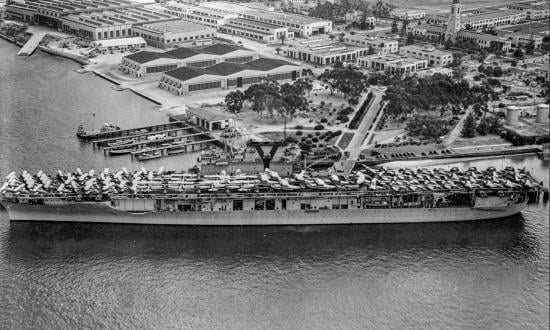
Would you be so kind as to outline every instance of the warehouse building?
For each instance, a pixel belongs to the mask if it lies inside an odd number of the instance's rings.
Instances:
[[[238,14],[225,11],[214,8],[208,8],[173,2],[169,2],[164,5],[164,12],[173,15],[180,17],[186,20],[211,27],[218,28],[227,23],[230,18],[239,18]]]
[[[219,90],[245,87],[269,79],[281,82],[292,81],[300,78],[300,67],[288,62],[282,60],[265,58],[261,58],[245,63],[237,63],[223,62],[204,68],[197,68],[184,66],[176,69],[165,72],[160,78],[159,87],[177,95],[186,95],[203,91]]]
[[[332,21],[313,17],[286,13],[268,10],[253,9],[244,5],[220,1],[215,2],[206,2],[199,5],[201,7],[222,10],[231,13],[238,14],[240,18],[286,27],[289,32],[294,32],[294,36],[298,37],[308,37],[321,34],[327,34],[332,32]]]
[[[226,24],[220,27],[220,32],[239,36],[250,39],[267,43],[272,43],[281,42],[285,40],[294,39],[294,33],[288,31],[288,28],[277,25],[239,18],[228,19]]]
[[[83,38],[91,40],[115,39],[133,36],[132,30],[136,25],[150,23],[171,21],[177,19],[177,17],[157,11],[145,8],[141,4],[125,0],[35,0],[22,0],[15,2],[10,2],[6,7],[6,11],[9,18],[14,18],[46,25],[77,36]]]
[[[223,44],[216,44],[203,48],[178,48],[165,52],[159,52],[143,51],[128,55],[124,57],[119,65],[119,70],[127,74],[130,74],[136,77],[142,77],[156,75],[183,66],[203,68],[224,62],[237,63],[243,63],[252,61],[258,59],[259,55],[254,51],[238,46]]]
[[[162,49],[175,47],[176,46],[203,46],[212,44],[213,39],[216,35],[216,29],[199,24],[194,23],[181,20],[175,20],[175,21],[146,24],[133,27],[133,32],[134,36],[139,36],[145,39],[148,45]]]

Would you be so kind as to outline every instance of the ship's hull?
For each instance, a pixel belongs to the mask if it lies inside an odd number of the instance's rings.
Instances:
[[[526,207],[526,203],[515,204],[501,209],[478,209],[466,207],[452,208],[404,208],[382,209],[343,209],[309,210],[239,211],[201,211],[179,212],[163,211],[159,212],[131,213],[117,210],[104,203],[78,203],[66,205],[36,205],[1,202],[9,215],[10,221],[44,221],[67,222],[119,223],[134,224],[185,225],[200,226],[207,225],[216,226],[276,225],[314,225],[337,224],[364,224],[397,223],[442,222],[484,220],[502,218],[518,214]]]

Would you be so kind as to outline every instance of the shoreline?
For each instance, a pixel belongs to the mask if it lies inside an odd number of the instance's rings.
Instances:
[[[538,154],[542,151],[540,147],[528,146],[515,146],[505,150],[497,150],[483,151],[483,150],[461,153],[456,153],[449,155],[442,155],[438,157],[419,157],[410,159],[382,160],[363,160],[357,159],[357,164],[374,165],[381,165],[393,162],[435,161],[439,160],[443,161],[448,160],[453,160],[459,162],[466,158],[496,157],[497,156],[524,155]],[[101,78],[117,86],[121,86],[119,90],[130,90],[136,95],[145,99],[159,106],[164,107],[170,106],[169,102],[165,102],[147,94],[131,86],[124,85],[124,82],[102,71],[87,59],[80,56],[54,49],[46,46],[40,45],[38,49],[47,54],[73,60],[84,67],[89,66],[83,69],[87,72],[92,72],[96,76]],[[0,37],[20,47],[22,47],[14,40],[10,40],[8,36],[0,35]],[[166,112],[165,116],[170,118],[170,114]]]
[[[161,106],[166,105],[160,101],[133,88],[124,86],[123,90],[129,90],[133,92],[133,93],[150,101],[156,104]],[[118,86],[122,86],[122,82],[119,81],[114,78],[110,77],[109,76],[94,69],[91,69],[93,70],[88,71],[93,73],[97,76],[106,80]]]

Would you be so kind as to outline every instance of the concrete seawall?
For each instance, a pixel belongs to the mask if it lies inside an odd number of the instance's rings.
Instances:
[[[158,105],[163,105],[163,103],[159,100],[146,94],[134,89],[135,88],[123,86],[126,89],[130,90],[137,95],[149,100],[150,101]],[[123,84],[122,83],[115,79],[103,73],[99,72],[95,70],[91,70],[95,75],[100,77],[116,85],[120,86]]]
[[[66,52],[40,45],[38,48],[39,49],[44,52],[53,55],[70,59],[82,65],[86,65],[90,64],[89,60],[81,56],[76,55]]]

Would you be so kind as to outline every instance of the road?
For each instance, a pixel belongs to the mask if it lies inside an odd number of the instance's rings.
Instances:
[[[446,147],[447,147],[451,146],[460,135],[464,124],[465,119],[468,115],[470,113],[470,109],[468,108],[465,113],[457,124],[444,138],[442,144]]]
[[[371,104],[366,113],[361,123],[355,133],[351,141],[345,151],[349,153],[349,159],[357,159],[361,151],[361,146],[365,138],[369,132],[370,125],[372,125],[381,106],[382,97],[385,93],[371,89],[374,95],[374,99]]]

